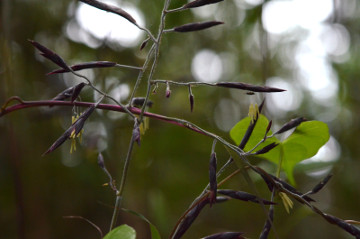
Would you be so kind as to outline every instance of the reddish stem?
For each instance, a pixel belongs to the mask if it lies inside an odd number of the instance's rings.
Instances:
[[[22,101],[20,103],[10,106],[6,108],[2,108],[0,112],[0,117],[1,117],[11,112],[27,108],[47,106],[70,106],[89,107],[95,104],[94,103],[88,102],[73,102],[65,101],[43,100],[37,101]],[[187,124],[179,122],[174,119],[167,117],[166,116],[148,112],[144,112],[144,116],[152,118],[166,122],[172,124],[192,130],[192,131],[206,135],[205,133]],[[96,108],[101,109],[120,112],[125,112],[124,108],[118,105],[106,104],[99,104]],[[139,115],[141,114],[141,109],[134,107],[128,107],[128,110],[134,114]]]

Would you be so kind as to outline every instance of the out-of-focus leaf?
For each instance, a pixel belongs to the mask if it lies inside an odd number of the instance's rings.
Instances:
[[[295,182],[293,175],[293,170],[296,164],[315,155],[318,151],[328,140],[330,136],[328,128],[325,123],[318,121],[305,121],[307,122],[302,122],[290,136],[282,142],[273,137],[268,139],[262,144],[261,144],[254,150],[256,151],[272,143],[278,143],[279,145],[267,153],[260,155],[278,165],[280,157],[282,157],[282,167],[287,174],[289,180],[293,185]],[[256,144],[262,140],[266,131],[269,122],[265,116],[260,115],[259,119],[251,136],[244,150],[248,151],[253,148]],[[241,140],[245,134],[247,127],[251,119],[248,117],[239,122],[231,129],[230,134],[231,137],[237,145]],[[272,134],[270,130],[268,134]]]
[[[103,239],[136,239],[136,231],[131,227],[125,224],[122,225],[117,227],[109,232]]]
[[[159,233],[157,229],[146,217],[139,213],[131,210],[122,208],[123,211],[128,212],[140,218],[146,222],[147,222],[150,228],[151,234],[151,239],[161,239],[160,233]]]

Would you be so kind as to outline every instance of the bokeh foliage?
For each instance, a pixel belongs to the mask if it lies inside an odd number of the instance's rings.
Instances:
[[[71,108],[53,108],[29,109],[7,115],[0,119],[0,212],[0,229],[4,238],[94,238],[98,233],[83,221],[61,218],[70,215],[79,215],[92,221],[106,231],[110,222],[114,197],[113,192],[103,185],[108,180],[96,163],[99,137],[107,147],[103,152],[107,166],[115,179],[119,180],[133,124],[127,117],[115,118],[108,112],[98,112],[92,116],[85,130],[86,137],[82,146],[73,154],[69,154],[70,144],[65,144],[51,155],[41,158],[42,154],[63,132],[71,121]],[[67,87],[66,81],[76,81],[71,77],[44,76],[56,66],[40,58],[26,39],[34,39],[54,50],[70,63],[97,60],[115,61],[121,64],[142,65],[144,57],[137,46],[130,48],[114,45],[98,39],[92,39],[100,43],[96,49],[84,44],[70,40],[66,33],[66,26],[74,17],[78,1],[3,0],[1,4],[0,59],[0,103],[15,94],[26,100],[49,99]],[[142,138],[141,147],[136,149],[131,163],[128,182],[126,186],[124,207],[137,211],[145,216],[158,227],[163,237],[167,236],[178,218],[196,196],[201,192],[208,179],[208,162],[213,140],[178,127],[151,119],[150,128]],[[291,78],[292,73],[278,55],[282,48],[276,50],[272,49],[265,59],[261,57],[261,48],[249,43],[259,41],[256,35],[261,33],[261,5],[251,6],[240,11],[232,0],[227,0],[217,6],[215,13],[206,19],[200,18],[191,11],[185,11],[168,16],[167,24],[169,28],[191,22],[216,19],[224,21],[225,25],[204,31],[187,34],[175,33],[165,35],[162,42],[160,59],[155,78],[178,81],[193,81],[191,70],[192,57],[201,49],[209,49],[219,54],[228,56],[234,68],[228,69],[226,64],[221,80],[265,84],[268,77],[279,76],[290,79],[288,83],[297,85]],[[360,176],[360,151],[357,138],[360,133],[359,62],[359,14],[344,18],[340,13],[350,4],[354,4],[355,12],[360,12],[359,2],[347,0],[338,2],[336,18],[328,19],[342,25],[348,30],[351,42],[346,61],[332,63],[339,80],[339,88],[336,98],[338,109],[315,103],[306,90],[299,108],[284,114],[265,110],[265,115],[279,125],[296,116],[325,121],[329,126],[331,135],[340,143],[341,153],[332,170],[335,175],[325,190],[316,197],[319,202],[319,207],[341,218],[359,220]],[[154,104],[150,111],[162,114],[186,119],[229,140],[228,128],[247,115],[249,103],[260,103],[261,96],[251,96],[239,91],[201,87],[194,88],[195,102],[194,112],[190,113],[187,88],[173,86],[170,99],[165,99],[165,89],[162,85],[151,98]],[[246,231],[248,238],[257,238],[266,217],[259,206],[244,203],[230,202],[204,211],[184,238],[195,238],[225,230]],[[275,214],[275,226],[281,238],[348,238],[346,234],[297,204],[289,216],[282,208]],[[127,84],[131,90],[137,76],[136,70],[116,69],[94,70],[95,83],[105,86],[109,77],[115,77],[116,83]],[[163,1],[132,1],[143,13],[147,26],[152,32],[156,32]],[[148,225],[134,216],[122,213],[119,222],[129,224],[135,228],[140,238],[148,238]],[[306,191],[320,180],[306,175],[302,166],[295,170],[295,177],[301,190]],[[239,176],[230,181],[226,186],[245,191],[250,190],[243,178]],[[217,153],[220,165],[229,158],[226,150],[218,146]],[[262,196],[268,195],[264,183],[254,177]],[[93,101],[93,92],[85,91],[82,96],[83,100]],[[259,162],[265,169],[275,170],[270,163]],[[173,1],[172,7],[180,7],[186,1]],[[138,97],[145,92],[145,87],[141,87]],[[294,37],[294,42],[301,38],[297,32]],[[324,119],[324,113],[329,114],[329,120]]]

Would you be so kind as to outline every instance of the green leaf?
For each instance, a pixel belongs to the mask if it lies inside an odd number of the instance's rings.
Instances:
[[[264,137],[269,121],[264,115],[260,114],[251,136],[248,142],[245,146],[244,151],[248,151],[254,148]],[[246,132],[251,120],[251,118],[250,117],[246,117],[240,121],[231,129],[230,134],[231,137],[237,145],[239,145]],[[256,148],[255,151],[259,150],[265,146],[270,144],[273,143],[280,143],[280,141],[274,137],[268,139],[263,143]],[[276,147],[268,153],[263,155],[268,155],[275,150],[278,151]],[[268,135],[272,135],[271,129],[268,134]]]
[[[136,231],[131,227],[125,224],[122,225],[117,227],[110,231],[103,239],[135,239],[136,237]]]
[[[161,239],[160,233],[159,233],[157,229],[146,217],[139,213],[131,210],[129,209],[122,208],[123,211],[131,213],[131,214],[135,215],[143,220],[148,223],[149,227],[150,227],[151,235],[151,239]]]
[[[293,170],[296,164],[315,155],[321,147],[328,141],[330,136],[328,128],[325,123],[318,121],[307,121],[300,124],[290,136],[282,142],[274,137],[268,139],[257,147],[255,151],[260,149],[269,144],[274,142],[280,144],[269,152],[260,156],[278,165],[281,156],[282,158],[282,167],[286,173],[290,182],[295,185],[295,181],[293,175]],[[245,151],[249,151],[259,143],[263,138],[269,121],[265,116],[261,115],[260,116],[252,134],[247,144],[244,149]],[[231,129],[230,134],[231,138],[235,141],[236,144],[239,144],[244,136],[251,119],[248,117],[239,122]],[[273,134],[270,130],[269,135]]]
[[[318,121],[307,121],[300,124],[292,134],[286,139],[282,142],[284,153],[284,160],[283,167],[288,176],[291,183],[294,183],[294,179],[292,173],[294,167],[298,163],[315,155],[322,146],[328,141],[330,137],[329,130],[326,124],[322,122]]]

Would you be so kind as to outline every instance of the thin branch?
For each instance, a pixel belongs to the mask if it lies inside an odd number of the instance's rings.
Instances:
[[[121,206],[122,200],[122,196],[124,191],[124,187],[126,182],[129,165],[134,144],[135,140],[134,139],[134,134],[132,134],[132,137],[131,137],[125,162],[122,175],[120,184],[119,189],[116,193],[116,200],[112,218],[110,225],[110,231],[114,228],[116,223],[119,212]],[[137,127],[137,120],[134,121],[136,121],[134,127]]]
[[[63,218],[70,219],[80,219],[86,221],[88,223],[98,231],[100,235],[100,239],[103,238],[103,233],[101,229],[96,224],[92,222],[88,219],[85,218],[81,216],[63,216]]]

